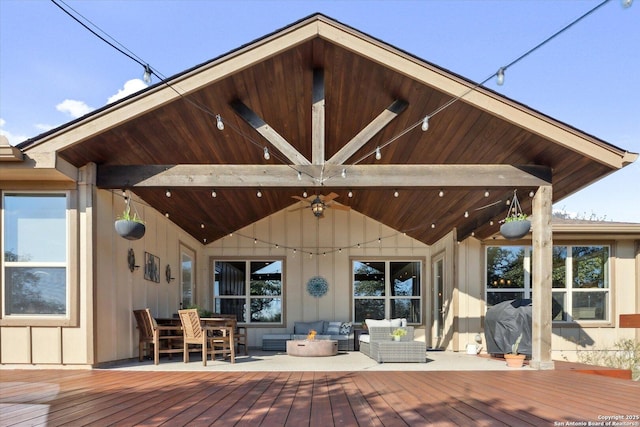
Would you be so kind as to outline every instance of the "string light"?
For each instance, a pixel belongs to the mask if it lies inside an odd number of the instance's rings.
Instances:
[[[376,160],[380,160],[381,158],[381,151],[379,146],[376,148],[375,155]]]
[[[149,65],[147,63],[144,67],[143,80],[146,84],[150,84],[152,80],[152,71]]]
[[[203,229],[205,228],[205,224],[203,222],[201,225],[202,230]]]
[[[504,80],[505,76],[504,75],[505,71],[505,67],[500,67],[496,74],[496,81],[497,85],[501,86],[504,84]]]
[[[490,193],[487,189],[484,193],[484,197],[487,198],[489,197]]]
[[[262,193],[259,189],[256,194],[258,198],[261,198],[262,197]]]
[[[431,118],[427,115],[428,116],[425,116],[422,122],[421,130],[424,132],[426,132],[429,128],[429,118]]]
[[[348,196],[350,198],[354,197],[353,196],[353,192],[350,190],[349,189]]]
[[[441,199],[444,195],[444,191],[442,190],[440,190],[438,194],[440,198],[441,196]]]
[[[211,194],[212,198],[216,198],[217,196],[217,194],[215,190],[212,190]]]
[[[467,211],[464,212],[464,217],[467,218],[469,217],[469,212]]]
[[[270,155],[269,151],[267,147],[264,147],[264,158],[265,160],[269,160],[270,159]]]
[[[399,193],[396,189],[393,194],[393,195],[395,198],[399,197]]]
[[[302,196],[303,194],[303,198],[307,198],[308,196],[308,194],[306,190],[304,192],[303,190]]]
[[[167,198],[170,198],[171,196],[172,195],[170,190],[168,189],[167,189],[165,194]]]
[[[216,125],[219,131],[220,129],[220,131],[224,130],[224,124],[220,115],[218,113],[216,116]]]

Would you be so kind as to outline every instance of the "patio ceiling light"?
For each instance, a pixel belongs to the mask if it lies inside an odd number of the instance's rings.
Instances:
[[[224,130],[224,124],[220,115],[218,115],[220,114],[216,115],[216,125],[219,131],[220,129],[220,131]]]
[[[319,197],[317,197],[312,201],[311,205],[311,208],[314,215],[319,218],[319,217],[323,216],[323,214],[325,207],[324,203],[323,203]]]

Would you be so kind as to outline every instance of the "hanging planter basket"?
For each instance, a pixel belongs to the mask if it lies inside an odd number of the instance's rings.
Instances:
[[[145,233],[146,229],[145,224],[131,220],[115,220],[115,229],[118,235],[128,240],[137,240],[143,237]]]
[[[126,207],[123,213],[115,222],[114,226],[118,235],[128,240],[138,240],[144,236],[146,229],[144,222],[138,217],[137,211],[131,214],[130,197],[126,196]]]
[[[516,191],[518,190],[514,190],[514,195],[505,219],[502,221],[503,223],[500,228],[500,232],[503,237],[509,240],[517,240],[522,238],[529,233],[531,227],[531,223],[526,214],[524,214],[517,198]]]

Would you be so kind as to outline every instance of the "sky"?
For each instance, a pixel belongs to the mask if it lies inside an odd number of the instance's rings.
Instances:
[[[596,6],[602,1],[553,0],[519,0],[325,1],[119,0],[64,1],[65,3],[139,59],[168,78],[318,12],[412,54],[476,82],[485,80],[503,66],[511,63]],[[13,146],[145,87],[142,67],[89,32],[49,0],[0,0],[0,132]],[[506,69],[505,82],[501,87],[491,78],[486,87],[629,152],[640,153],[640,0],[625,9],[620,0],[612,0]],[[640,160],[557,202],[553,208],[581,218],[640,223]]]

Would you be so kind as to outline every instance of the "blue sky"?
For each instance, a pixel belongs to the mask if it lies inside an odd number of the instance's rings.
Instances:
[[[66,0],[67,4],[165,76],[170,76],[225,53],[318,11],[394,46],[475,81],[480,82],[601,2],[597,1],[509,1],[457,0],[426,1],[216,1]],[[48,0],[0,0],[0,131],[13,145],[106,104],[120,93],[143,88],[141,67],[88,32]],[[613,0],[507,70],[504,86],[497,86],[492,79],[487,86],[517,101],[626,150],[640,153],[640,1],[625,9],[619,0]],[[554,208],[581,216],[640,223],[640,161],[557,203]]]

